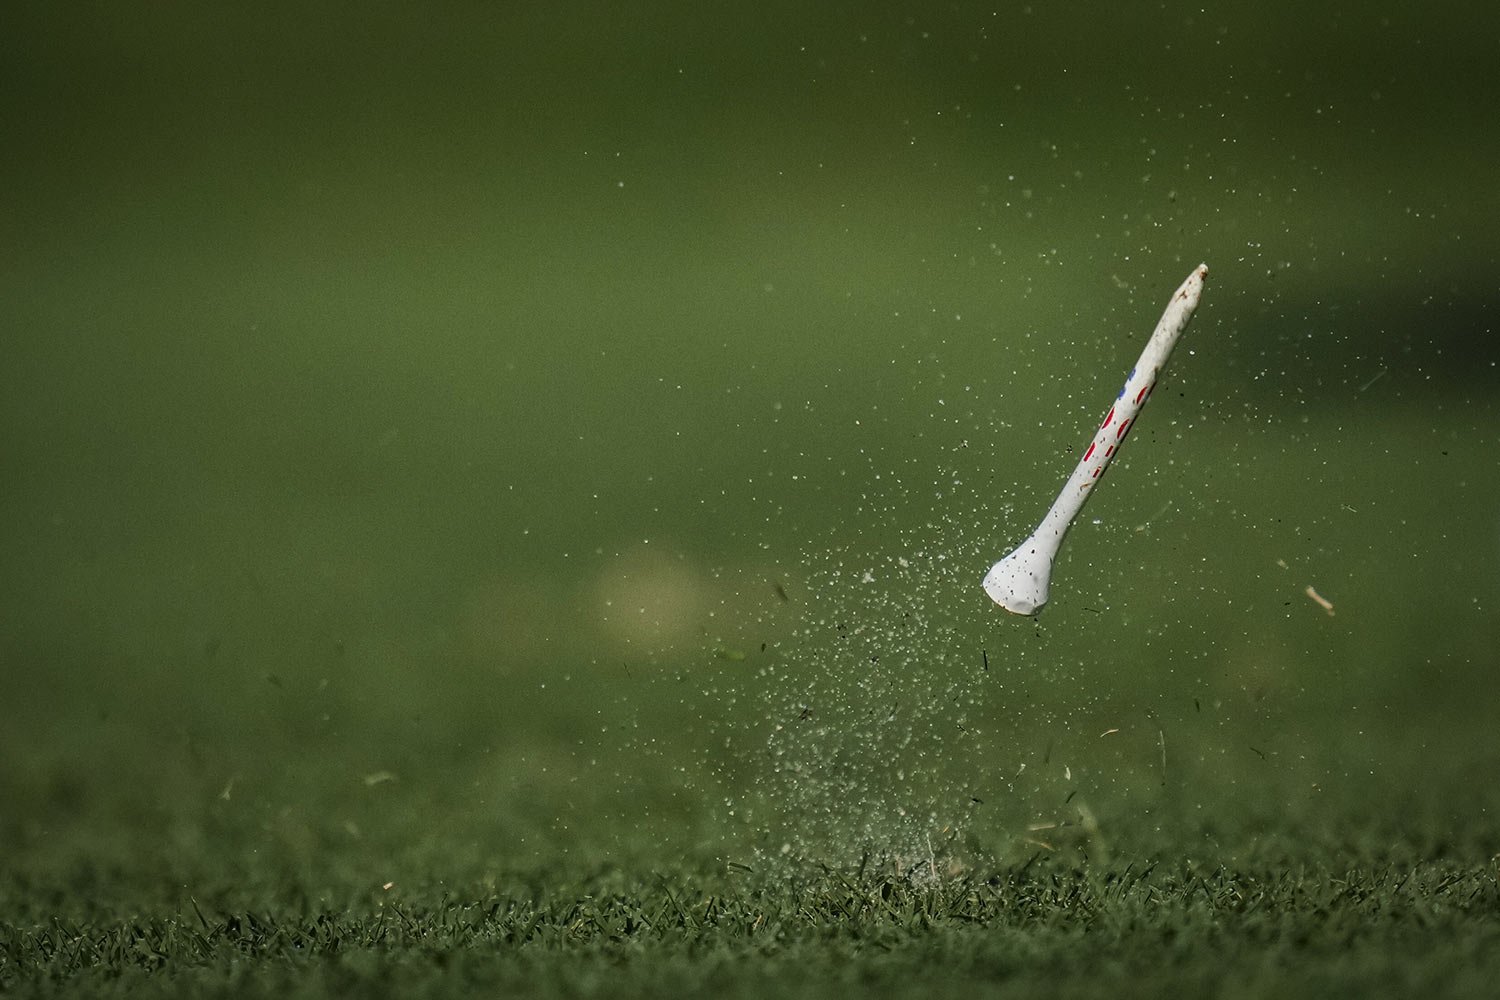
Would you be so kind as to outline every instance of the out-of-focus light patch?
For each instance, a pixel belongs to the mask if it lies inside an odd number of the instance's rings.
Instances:
[[[624,648],[642,652],[667,652],[687,642],[699,642],[706,615],[710,583],[705,572],[691,560],[664,547],[643,544],[624,551],[606,562],[593,583],[589,611],[604,636]]]

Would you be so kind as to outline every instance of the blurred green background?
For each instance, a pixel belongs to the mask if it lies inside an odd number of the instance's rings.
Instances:
[[[931,836],[974,859],[1085,837],[1086,847],[1250,852],[1265,836],[1418,841],[1431,851],[1493,852],[1497,640],[1500,236],[1495,38],[1461,5],[1097,5],[921,4],[9,4],[0,36],[0,462],[0,854],[16,867],[114,866],[166,882],[211,862],[225,873],[271,864],[312,886],[460,876],[550,860],[898,852]],[[1012,620],[990,607],[977,581],[1042,515],[1176,284],[1202,259],[1212,268],[1206,301],[1124,457],[1068,542],[1042,619]]]

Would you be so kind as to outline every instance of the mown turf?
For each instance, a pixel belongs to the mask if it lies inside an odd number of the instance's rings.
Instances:
[[[429,895],[346,909],[274,908],[218,913],[187,897],[179,910],[94,919],[0,923],[0,985],[17,995],[144,994],[248,995],[459,995],[479,989],[547,996],[652,996],[689,992],[729,996],[812,995],[855,989],[874,995],[952,995],[1011,990],[1054,996],[1281,995],[1482,996],[1500,973],[1500,865],[1419,864],[1378,869],[1196,870],[1189,866],[1069,867],[1039,860],[990,875],[939,879],[820,872],[771,880],[737,869],[715,874],[599,875],[537,891]]]
[[[1460,5],[1379,4],[1323,15],[1304,3],[1105,9],[1086,19],[1064,4],[429,5],[243,5],[9,4],[0,46],[0,120],[6,124],[0,331],[0,993],[19,996],[779,996],[1496,997],[1500,598],[1496,295],[1498,130],[1475,127],[1464,109],[1496,104],[1493,40]],[[998,614],[976,587],[986,567],[1037,521],[1171,289],[1199,259],[1212,267],[1210,295],[1125,456],[1061,556],[1049,611],[1035,622]]]
[[[488,755],[445,754],[451,723],[400,743],[369,724],[365,743],[282,742],[220,725],[198,753],[167,754],[149,727],[90,724],[36,728],[0,788],[0,991],[19,996],[160,995],[323,997],[459,995],[598,996],[1231,996],[1485,997],[1500,976],[1500,866],[1494,820],[1500,801],[1483,777],[1496,769],[1485,713],[1464,706],[1485,690],[1478,663],[1445,698],[1392,699],[1390,713],[1361,712],[1362,744],[1322,708],[1280,715],[1264,757],[1245,748],[1246,733],[1216,724],[1213,738],[1238,753],[1215,753],[1183,723],[1172,728],[1167,784],[1158,776],[1155,731],[1140,740],[1145,779],[1107,766],[1122,734],[1083,742],[1070,781],[986,797],[964,837],[894,858],[874,842],[864,865],[823,865],[849,845],[777,826],[777,812],[736,826],[716,786],[673,784],[679,758],[631,757],[631,784],[573,782],[519,770],[497,784]],[[652,731],[677,732],[664,714]]]

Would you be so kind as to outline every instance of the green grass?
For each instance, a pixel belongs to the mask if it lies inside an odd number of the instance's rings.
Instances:
[[[963,619],[965,580],[933,579],[889,599],[959,609],[926,630],[905,628],[901,615],[823,595],[885,654],[869,667],[800,590],[792,606],[813,636],[725,660],[706,648],[666,664],[600,662],[500,675],[452,655],[424,655],[411,670],[280,654],[245,664],[193,651],[171,670],[168,644],[142,629],[147,658],[107,675],[84,648],[72,662],[38,645],[0,737],[0,985],[6,995],[399,996],[491,994],[551,997],[901,995],[1432,997],[1484,995],[1500,973],[1500,838],[1491,611],[1463,600],[1440,601],[1418,618],[1390,614],[1373,554],[1330,534],[1347,572],[1338,615],[1265,596],[1255,616],[1205,598],[1215,627],[1151,634],[1062,599],[1041,623]],[[882,805],[922,803],[957,795],[965,829],[912,854],[911,827],[868,825]],[[1412,563],[1406,582],[1440,595],[1484,526],[1484,510],[1455,504],[1451,543]],[[1225,574],[1256,559],[1246,531],[1215,534]],[[773,767],[786,760],[853,784],[821,784]],[[1178,622],[1142,591],[1133,606],[1147,621]],[[1188,576],[1208,595],[1228,587],[1203,570]],[[1111,638],[1108,655],[1090,652],[1096,628]],[[1417,507],[1414,489],[1391,490],[1390,499]],[[991,670],[963,651],[988,645]],[[875,706],[887,728],[861,729]]]
[[[1481,996],[1500,972],[1500,862],[1493,819],[1499,805],[1490,758],[1472,752],[1483,722],[1436,703],[1402,713],[1410,741],[1390,746],[1374,777],[1326,770],[1308,792],[1308,772],[1281,756],[1246,754],[1231,777],[1215,757],[1196,771],[1174,765],[1167,788],[1119,779],[1079,793],[1040,786],[1024,805],[1049,828],[977,814],[969,837],[915,857],[866,856],[853,866],[828,866],[814,841],[783,856],[770,832],[738,829],[704,803],[708,791],[675,802],[665,794],[676,761],[643,762],[623,802],[597,788],[537,787],[525,799],[479,800],[471,792],[485,766],[440,753],[440,743],[408,745],[392,780],[369,781],[353,764],[366,750],[323,747],[312,771],[291,775],[286,763],[313,750],[284,747],[229,787],[163,766],[153,786],[128,760],[150,758],[142,746],[90,747],[82,762],[38,767],[34,781],[8,780],[0,829],[0,992],[13,996],[162,995],[299,997],[517,995],[552,997],[927,995],[1398,997]],[[1317,729],[1321,715],[1283,720],[1289,733]]]
[[[1462,11],[1384,3],[1351,18],[1284,4],[1080,18],[1067,6],[871,4],[830,7],[563,7],[405,5],[186,18],[180,5],[38,5],[0,37],[0,121],[7,123],[6,266],[0,269],[0,457],[0,994],[20,996],[945,996],[1489,996],[1500,977],[1500,742],[1496,298],[1496,129],[1473,128],[1466,109],[1496,103],[1489,38]],[[1063,551],[1048,612],[1033,623],[998,614],[975,586],[986,567],[1037,521],[1170,290],[1199,259],[1214,269],[1206,302],[1127,451]]]
[[[243,995],[461,995],[475,990],[543,996],[654,996],[695,993],[729,996],[865,994],[955,996],[982,990],[1068,996],[1254,995],[1329,996],[1482,995],[1500,972],[1500,865],[1416,863],[1373,868],[1307,865],[1272,869],[1199,869],[1181,863],[1080,866],[1035,860],[996,871],[939,879],[831,872],[773,880],[742,870],[629,874],[612,870],[580,878],[537,872],[499,889],[429,890],[340,907],[277,903],[221,911],[187,896],[180,905],[147,912],[0,923],[0,985],[17,995],[146,994]],[[3,902],[38,890],[10,885]]]
[[[1154,537],[1130,527],[1153,513],[1155,484],[1110,495],[1111,534],[1080,532],[1055,606],[1037,623],[1000,618],[978,603],[963,568],[855,587],[865,555],[781,598],[750,570],[736,626],[659,657],[614,650],[588,630],[514,665],[423,638],[441,601],[328,599],[329,614],[277,577],[196,609],[188,548],[141,546],[164,564],[122,559],[99,566],[37,555],[33,576],[77,604],[10,598],[5,727],[0,727],[0,991],[17,996],[827,995],[1404,996],[1483,996],[1500,974],[1500,752],[1495,741],[1493,566],[1473,540],[1490,537],[1494,472],[1480,465],[1444,479],[1449,441],[1491,432],[1491,403],[1457,416],[1385,423],[1345,441],[1329,418],[1298,426],[1384,468],[1369,490],[1317,453],[1254,437],[1235,446],[1237,478]],[[1089,579],[1124,580],[1134,573],[1159,585],[1120,589],[1099,612]],[[1297,588],[1332,578],[1339,615],[1325,616]],[[1247,519],[1232,508],[1256,478],[1278,484]],[[1434,595],[1420,613],[1392,613],[1393,576],[1407,594]],[[1408,540],[1435,501],[1447,512],[1439,530]],[[1362,520],[1327,499],[1358,496]],[[95,608],[116,608],[114,631],[99,626]],[[808,555],[840,566],[843,548]],[[761,606],[795,619],[798,636]],[[712,655],[721,640],[744,658]]]

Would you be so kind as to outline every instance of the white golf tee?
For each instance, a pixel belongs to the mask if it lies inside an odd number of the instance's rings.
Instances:
[[[1125,440],[1169,356],[1200,301],[1208,268],[1201,263],[1176,291],[1136,365],[1059,496],[1031,536],[988,571],[982,584],[987,595],[1005,610],[1020,615],[1034,615],[1048,600],[1052,564],[1066,533]]]

